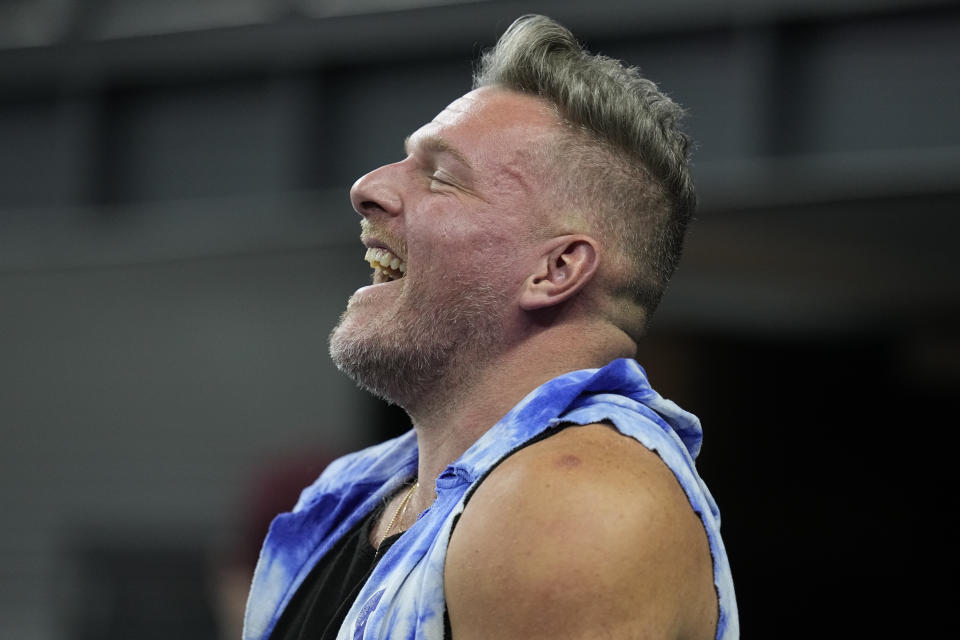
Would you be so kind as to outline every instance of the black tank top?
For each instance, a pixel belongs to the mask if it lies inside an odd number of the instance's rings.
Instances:
[[[380,558],[402,534],[396,534],[387,538],[381,543],[379,551],[375,550],[369,540],[371,528],[383,511],[379,510],[361,521],[342,537],[316,565],[291,599],[270,636],[270,640],[334,640],[351,606]]]

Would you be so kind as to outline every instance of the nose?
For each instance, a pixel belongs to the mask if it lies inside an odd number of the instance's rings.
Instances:
[[[398,216],[402,210],[403,202],[398,189],[397,175],[397,166],[395,164],[381,167],[359,178],[353,185],[350,191],[352,205],[356,212],[365,218],[382,213],[392,216]]]

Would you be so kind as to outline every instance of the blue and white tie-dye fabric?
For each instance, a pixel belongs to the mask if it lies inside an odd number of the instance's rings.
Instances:
[[[675,475],[707,530],[720,606],[717,633],[718,640],[738,639],[738,617],[730,568],[719,530],[720,516],[714,500],[695,469],[694,460],[700,448],[702,433],[698,419],[651,389],[643,369],[633,360],[619,359],[600,369],[579,370],[554,379],[531,392],[436,479],[437,500],[380,560],[350,610],[338,635],[338,640],[442,640],[445,608],[443,572],[446,551],[454,520],[463,509],[468,491],[500,460],[546,430],[561,424],[612,423],[619,431],[657,452]],[[287,603],[321,556],[344,534],[416,474],[418,453],[415,434],[412,430],[401,437],[339,459],[330,465],[313,485],[304,491],[292,512],[276,517],[266,538],[254,576],[246,612],[244,640],[267,639]]]

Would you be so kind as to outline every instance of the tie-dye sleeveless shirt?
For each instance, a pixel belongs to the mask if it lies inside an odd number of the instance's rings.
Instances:
[[[713,562],[714,580],[719,598],[717,640],[733,640],[739,637],[737,608],[728,560],[720,534],[720,515],[712,496],[695,469],[694,460],[700,449],[702,433],[698,419],[651,389],[643,369],[633,360],[619,359],[602,368],[576,371],[556,378],[535,389],[439,475],[436,481],[437,500],[380,560],[350,610],[339,633],[338,640],[443,640],[445,605],[443,582],[444,561],[451,530],[471,489],[503,458],[556,425],[606,422],[658,454],[675,475],[706,530]],[[272,523],[261,552],[248,600],[243,639],[264,640],[269,637],[285,606],[318,560],[347,532],[416,474],[418,455],[415,433],[411,431],[398,438],[336,460],[302,494],[292,512],[279,515]]]

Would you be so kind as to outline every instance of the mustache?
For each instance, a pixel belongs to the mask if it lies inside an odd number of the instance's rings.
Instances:
[[[384,244],[394,253],[403,260],[407,257],[407,249],[406,244],[402,239],[383,227],[376,226],[365,218],[361,220],[361,241],[366,242],[374,240]]]

